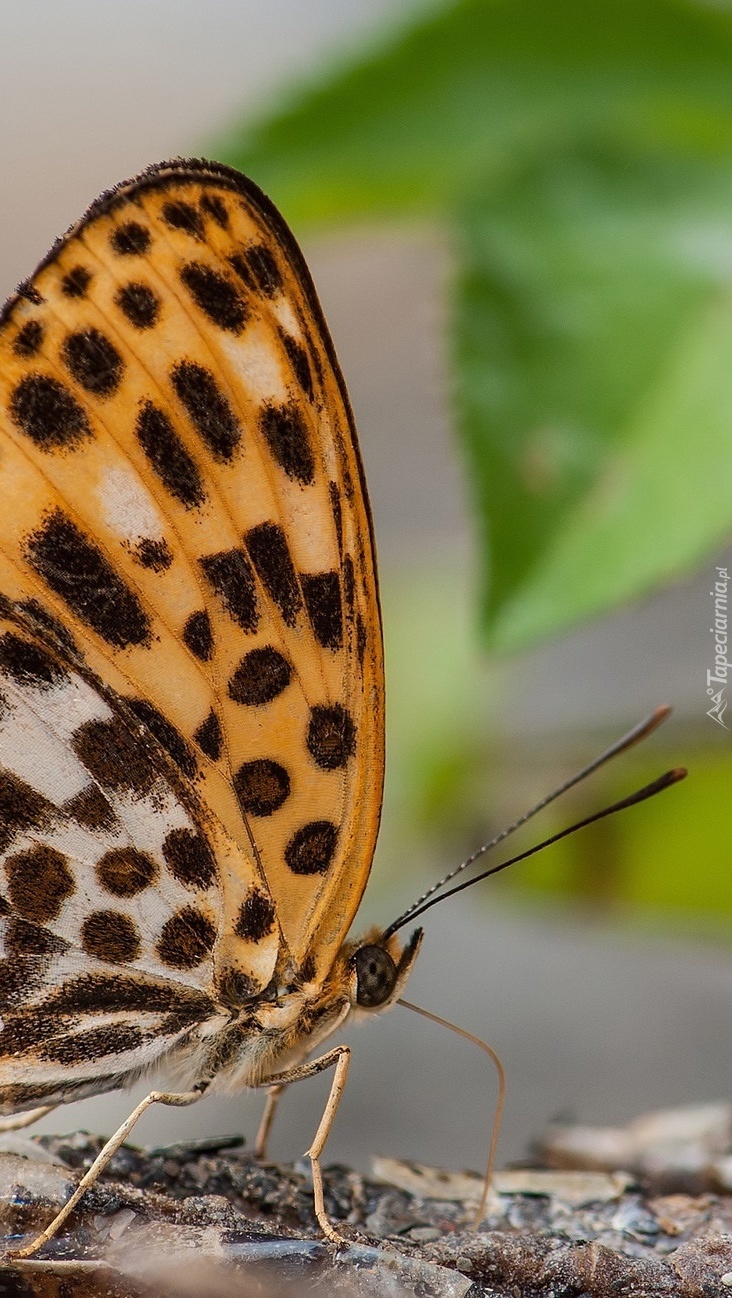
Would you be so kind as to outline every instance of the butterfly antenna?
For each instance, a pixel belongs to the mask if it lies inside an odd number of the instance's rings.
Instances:
[[[487,1164],[484,1177],[482,1194],[473,1224],[477,1229],[485,1213],[494,1168],[496,1151],[501,1122],[506,1089],[505,1071],[499,1056],[489,1045],[466,1030],[412,1003],[400,998],[396,1003],[429,1020],[454,1032],[478,1047],[488,1054],[495,1066],[498,1077],[498,1092],[495,1109]]]
[[[451,888],[439,896],[433,896],[412,908],[385,930],[382,940],[385,940],[410,920],[422,915],[434,905],[535,854],[597,821],[644,801],[685,778],[688,770],[680,767],[670,770],[639,790],[623,799],[579,821],[519,854]]]
[[[386,931],[386,937],[415,915],[425,902],[454,878],[468,868],[479,858],[496,847],[557,798],[581,782],[614,757],[625,751],[648,736],[661,725],[671,712],[670,705],[661,705],[591,762],[564,782],[492,839],[481,846],[443,878],[429,887]]]

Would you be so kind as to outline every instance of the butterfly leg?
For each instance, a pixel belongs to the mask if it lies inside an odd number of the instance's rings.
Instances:
[[[0,1120],[0,1135],[27,1127],[39,1120],[60,1106],[54,1104],[39,1107]]]
[[[11,1250],[7,1256],[14,1259],[30,1257],[45,1243],[53,1237],[74,1209],[89,1187],[94,1184],[114,1154],[127,1138],[143,1113],[155,1103],[174,1106],[190,1105],[200,1099],[206,1088],[202,1085],[192,1091],[178,1094],[152,1091],[141,1101],[105,1144],[69,1199],[45,1229],[28,1244],[16,1250]]]
[[[254,1157],[258,1160],[264,1160],[266,1156],[267,1143],[280,1098],[286,1088],[284,1084],[269,1086],[267,1094],[265,1107],[256,1136],[254,1148]]]
[[[331,1067],[335,1069],[326,1106],[311,1146],[305,1153],[311,1159],[315,1214],[324,1235],[335,1244],[348,1244],[347,1240],[336,1231],[329,1221],[325,1210],[323,1182],[320,1158],[332,1126],[345,1085],[351,1054],[350,1047],[339,1046],[320,1057],[281,1074],[274,1075],[267,1081],[274,1087],[283,1087],[291,1082],[311,1077]]]

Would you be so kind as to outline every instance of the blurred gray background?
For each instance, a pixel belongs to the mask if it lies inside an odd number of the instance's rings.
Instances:
[[[562,750],[571,734],[580,761],[662,701],[673,702],[680,761],[689,731],[703,722],[711,562],[695,579],[484,677],[475,644],[471,532],[459,459],[451,438],[442,329],[450,251],[433,229],[401,226],[392,230],[361,228],[303,240],[353,399],[371,490],[383,576],[387,650],[403,599],[435,571],[450,590],[459,656],[477,714],[490,694],[490,726],[507,753]],[[161,157],[199,153],[236,112],[258,114],[297,78],[307,79],[342,50],[372,40],[414,8],[403,0],[182,0],[25,0],[0,7],[0,286],[8,293],[99,191]],[[409,989],[409,997],[488,1039],[503,1057],[510,1082],[501,1154],[516,1158],[556,1112],[605,1123],[629,1118],[647,1107],[728,1096],[731,1052],[732,962],[725,947],[704,946],[679,934],[654,936],[540,903],[518,909],[497,884],[478,900],[473,893],[431,913],[423,952]],[[353,1071],[326,1157],[365,1167],[372,1152],[455,1166],[476,1165],[489,1128],[495,1085],[481,1054],[398,1008],[382,1022],[352,1033]],[[410,852],[387,817],[387,833],[365,906],[366,919],[385,921],[473,844],[436,845],[406,879],[401,852]],[[153,1111],[137,1130],[141,1143],[242,1130],[252,1138],[262,1099],[243,1095],[181,1112]],[[289,1093],[275,1131],[273,1153],[293,1158],[308,1146],[328,1087],[320,1078]],[[72,1106],[46,1120],[44,1128],[109,1130],[129,1112],[130,1098],[116,1095]],[[389,782],[399,780],[398,757],[392,751]],[[726,745],[730,736],[721,730],[706,739]],[[518,811],[507,788],[506,807]]]

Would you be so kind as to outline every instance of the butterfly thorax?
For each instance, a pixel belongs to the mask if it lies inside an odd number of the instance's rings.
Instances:
[[[229,1011],[197,1029],[198,1048],[193,1048],[190,1039],[172,1053],[165,1071],[178,1082],[190,1086],[204,1082],[213,1091],[230,1092],[264,1083],[270,1075],[292,1068],[314,1053],[347,1019],[386,1010],[395,1003],[408,978],[421,943],[421,930],[417,930],[403,950],[394,937],[383,943],[380,929],[371,930],[362,940],[344,943],[326,979],[301,980],[278,986],[276,977],[267,992],[253,1003]]]

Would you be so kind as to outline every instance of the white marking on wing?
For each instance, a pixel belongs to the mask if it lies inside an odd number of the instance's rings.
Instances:
[[[103,521],[120,537],[129,541],[136,541],[142,538],[147,539],[162,540],[164,535],[163,523],[154,501],[138,478],[128,470],[117,467],[108,469],[98,484],[97,495]]]

